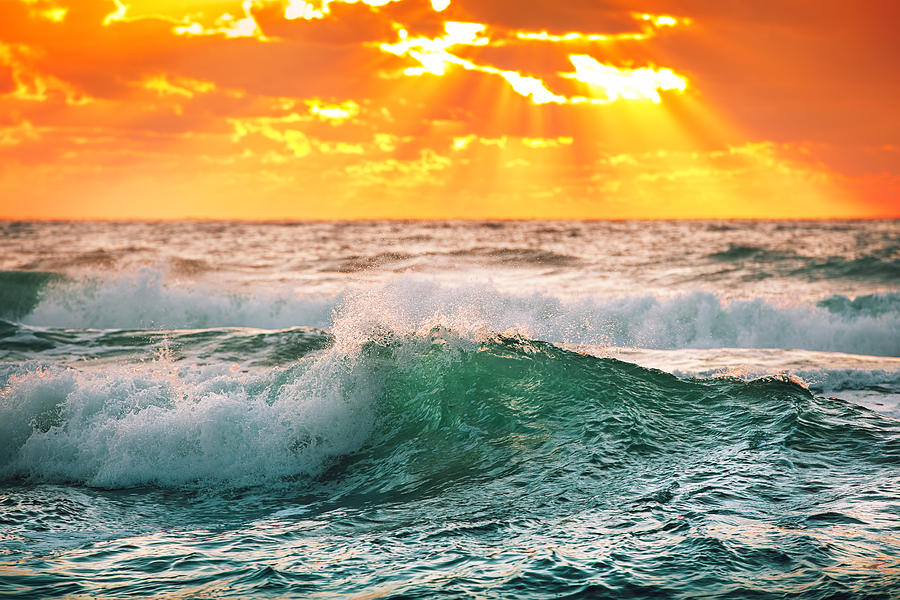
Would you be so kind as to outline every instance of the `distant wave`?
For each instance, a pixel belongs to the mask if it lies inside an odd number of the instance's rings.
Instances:
[[[831,296],[818,302],[817,306],[824,308],[831,313],[848,316],[876,316],[896,314],[900,313],[900,293],[892,292],[891,293],[871,294],[862,296],[852,299],[839,295]]]
[[[350,255],[331,261],[325,261],[320,270],[344,273],[353,273],[373,269],[388,269],[394,268],[401,270],[409,266],[413,266],[420,261],[437,259],[469,260],[481,263],[525,267],[548,266],[552,267],[573,266],[584,264],[584,260],[575,256],[543,249],[477,246],[477,247],[441,252],[430,251],[421,253],[401,252],[381,252],[369,255]]]
[[[804,277],[812,281],[837,279],[872,280],[894,283],[900,282],[900,259],[892,259],[875,256],[865,256],[851,259],[839,257],[832,257],[822,260],[812,261],[808,264],[791,271],[791,275]]]
[[[454,251],[449,254],[456,257],[469,257],[486,258],[497,262],[510,264],[523,265],[570,266],[579,265],[584,263],[583,259],[567,254],[544,249],[522,248],[508,248],[476,247],[468,249]]]
[[[394,252],[383,252],[373,255],[352,255],[341,258],[333,264],[329,265],[327,262],[320,270],[325,271],[332,271],[342,273],[353,273],[370,269],[384,267],[390,264],[414,258],[414,254]]]
[[[215,266],[202,259],[174,257],[168,260],[174,273],[181,275],[194,276],[216,270]]]
[[[895,419],[900,419],[900,370],[869,369],[825,368],[789,368],[789,376],[817,395],[836,396],[863,406]],[[674,374],[684,377],[719,378],[725,377],[749,380],[772,376],[770,371],[751,368],[741,368],[737,373],[734,369],[717,369],[693,371],[675,370]]]
[[[726,250],[709,254],[708,258],[724,262],[753,260],[759,262],[770,262],[798,258],[795,254],[772,250],[757,246],[749,245],[732,245]]]
[[[869,254],[852,258],[836,256],[822,257],[812,257],[799,255],[794,253],[766,248],[761,246],[732,244],[728,249],[708,254],[707,258],[719,262],[730,263],[745,266],[751,263],[759,276],[781,276],[796,277],[811,281],[833,280],[838,279],[861,281],[881,281],[887,283],[900,283],[900,247],[894,246],[879,249]]]

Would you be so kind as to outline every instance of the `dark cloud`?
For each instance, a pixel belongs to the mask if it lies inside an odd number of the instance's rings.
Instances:
[[[278,4],[268,4],[253,10],[253,16],[266,36],[311,44],[321,47],[346,45],[355,46],[369,42],[382,41],[394,36],[390,21],[377,11],[365,4],[357,4],[349,5],[337,3],[330,6],[330,13],[327,18],[310,20],[302,19],[288,20],[284,18],[284,8]]]
[[[6,94],[16,90],[16,83],[13,77],[13,72],[11,68],[5,65],[0,64],[0,94]]]
[[[640,31],[638,24],[632,16],[633,8],[625,10],[602,0],[570,0],[563,2],[556,0],[531,0],[524,2],[517,0],[456,0],[450,5],[450,14],[453,18],[488,24],[492,26],[537,31],[545,30],[556,33],[573,32],[591,32],[611,34]]]

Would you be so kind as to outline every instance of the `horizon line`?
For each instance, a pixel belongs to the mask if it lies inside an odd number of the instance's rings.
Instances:
[[[271,223],[380,222],[516,222],[549,221],[584,222],[604,222],[715,221],[778,222],[845,221],[863,221],[900,220],[900,213],[893,215],[871,216],[792,217],[459,217],[397,217],[393,216],[375,217],[324,218],[320,217],[285,217],[267,218],[190,216],[182,217],[8,217],[0,216],[0,222],[35,222],[58,223],[62,222],[129,223],[200,222],[224,222]]]

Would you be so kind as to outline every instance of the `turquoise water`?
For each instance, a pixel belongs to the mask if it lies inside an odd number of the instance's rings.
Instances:
[[[6,224],[4,243],[19,247],[0,276],[0,596],[14,598],[623,598],[892,598],[900,596],[900,312],[897,274],[900,228],[894,221],[814,224],[717,223],[621,224],[546,223],[354,224],[338,236],[339,224]]]

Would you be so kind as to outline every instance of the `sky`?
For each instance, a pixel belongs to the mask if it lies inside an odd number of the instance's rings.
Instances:
[[[893,0],[670,0],[0,0],[0,218],[80,219],[633,218],[867,218],[900,215],[900,3]]]

